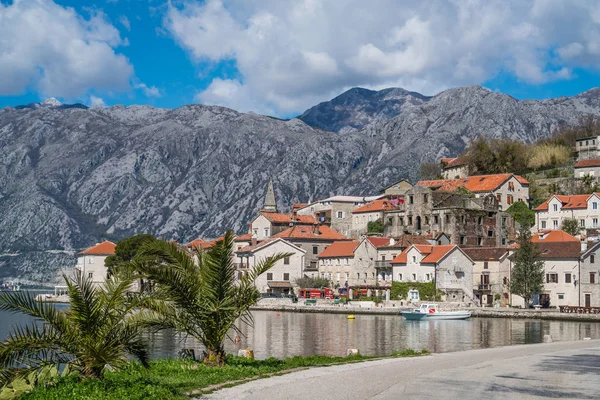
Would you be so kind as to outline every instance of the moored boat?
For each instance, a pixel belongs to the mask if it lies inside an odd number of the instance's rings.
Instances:
[[[417,308],[410,311],[402,311],[401,314],[406,320],[459,320],[466,319],[471,317],[471,313],[467,311],[439,311],[439,305],[435,303],[423,303],[420,308]]]

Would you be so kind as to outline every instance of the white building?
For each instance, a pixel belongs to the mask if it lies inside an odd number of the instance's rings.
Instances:
[[[291,226],[300,225],[309,225],[311,226],[316,222],[313,216],[305,215],[294,215],[261,211],[251,222],[248,233],[254,238],[258,240],[263,240],[273,236],[287,229]]]
[[[115,254],[116,243],[108,241],[103,242],[84,250],[78,254],[77,264],[75,270],[85,278],[91,280],[96,285],[101,285],[106,281],[108,269],[105,265],[105,261],[108,256]]]
[[[442,175],[444,179],[454,179],[463,178],[468,176],[468,167],[466,162],[459,158],[441,158],[442,170]]]
[[[473,288],[475,300],[479,300],[479,306],[492,306],[496,304],[500,306],[505,306],[510,303],[509,288],[509,284],[511,267],[510,252],[509,248],[498,247],[464,248],[463,251],[474,261],[473,270]]]
[[[600,228],[600,194],[596,193],[591,194],[577,195],[554,195],[534,209],[536,216],[536,226],[538,230],[542,230],[551,229],[556,230],[561,228],[563,220],[568,219],[576,219],[584,231],[591,229],[596,229]]]
[[[396,209],[398,203],[394,204],[395,200],[379,199],[368,203],[352,211],[352,229],[351,236],[357,238],[361,235],[368,233],[368,223],[380,220],[383,225],[384,212],[394,210]]]
[[[291,253],[291,255],[279,261],[267,272],[259,276],[256,281],[256,287],[261,293],[290,294],[295,286],[295,280],[303,276],[303,271],[304,259],[306,251],[299,247],[281,238],[272,238],[263,241],[255,245],[248,246],[236,251],[236,255],[241,262],[238,265],[238,276],[245,274],[251,269],[267,258],[279,253]]]
[[[445,301],[475,303],[473,299],[473,260],[461,249],[455,245],[438,245],[434,246],[422,245],[412,245],[391,261],[393,268],[393,280],[401,282],[436,282],[436,288],[445,292]]]

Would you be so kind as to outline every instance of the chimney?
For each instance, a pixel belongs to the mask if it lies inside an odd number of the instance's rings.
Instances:
[[[256,246],[257,242],[257,239],[256,234],[252,234],[251,242],[251,246]]]
[[[316,235],[320,235],[320,229],[319,229],[320,227],[318,223],[314,223],[316,224],[313,224],[313,233]]]

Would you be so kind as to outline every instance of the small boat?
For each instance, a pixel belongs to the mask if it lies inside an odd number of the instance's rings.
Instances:
[[[401,311],[401,315],[407,320],[459,320],[466,319],[471,317],[471,313],[467,311],[439,311],[439,305],[435,303],[423,303],[420,308],[417,308],[410,311]]]

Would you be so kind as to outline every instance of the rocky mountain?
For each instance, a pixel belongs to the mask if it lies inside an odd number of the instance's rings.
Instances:
[[[410,92],[400,88],[392,88],[376,91],[360,88],[353,88],[343,93],[330,101],[323,102],[309,109],[297,117],[311,126],[326,130],[343,133],[354,132],[374,123],[383,122],[398,115],[407,107],[420,105],[426,102],[431,98],[415,92]]]
[[[48,281],[59,268],[73,265],[73,251],[89,246],[105,238],[114,240],[145,231],[165,238],[187,241],[200,236],[216,237],[229,228],[242,233],[260,206],[270,175],[274,179],[278,205],[283,211],[293,202],[304,202],[335,194],[372,194],[401,177],[416,180],[420,163],[459,154],[470,139],[484,133],[497,137],[509,137],[530,141],[547,135],[559,125],[575,123],[581,115],[600,113],[600,88],[573,97],[538,101],[522,101],[476,86],[447,90],[420,104],[405,104],[397,115],[389,119],[372,120],[362,129],[341,134],[312,127],[299,119],[284,121],[251,113],[243,114],[223,107],[191,105],[172,110],[145,106],[76,108],[51,105],[18,109],[10,107],[0,109],[0,279],[15,276],[39,282]]]

